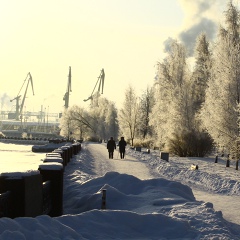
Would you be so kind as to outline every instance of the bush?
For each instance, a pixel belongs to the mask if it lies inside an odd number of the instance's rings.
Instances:
[[[90,136],[86,138],[86,141],[95,142],[99,142],[99,138],[95,136]]]
[[[137,147],[150,148],[154,145],[153,142],[154,144],[154,140],[149,138],[145,138],[147,139],[138,139],[134,140],[134,147]]]
[[[203,157],[210,153],[212,153],[211,152],[213,148],[213,140],[209,135],[209,134],[205,132],[201,132],[191,131],[191,132],[176,134],[174,136],[169,142],[169,151],[172,153],[181,157]]]

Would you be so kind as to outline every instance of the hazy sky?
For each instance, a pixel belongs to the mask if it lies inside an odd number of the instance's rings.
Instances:
[[[169,38],[178,39],[191,47],[197,34],[203,31],[208,32],[209,38],[213,39],[216,28],[221,21],[227,0],[96,0],[0,0],[0,28],[1,32],[0,47],[0,80],[1,86],[0,91],[1,103],[0,110],[14,110],[16,101],[10,103],[10,99],[16,97],[28,73],[32,74],[35,96],[29,86],[24,111],[40,111],[42,106],[49,109],[49,112],[62,112],[64,104],[63,98],[67,87],[69,65],[72,69],[72,91],[70,97],[70,105],[77,104],[86,107],[91,103],[82,101],[90,96],[102,68],[104,68],[106,76],[103,96],[116,103],[116,107],[120,107],[123,101],[125,91],[130,83],[140,95],[147,86],[153,84],[156,62],[162,60]],[[23,97],[26,86],[22,88],[21,94]]]

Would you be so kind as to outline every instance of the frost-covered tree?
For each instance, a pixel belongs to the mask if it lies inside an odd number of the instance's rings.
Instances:
[[[133,147],[137,127],[138,109],[139,106],[138,101],[134,88],[132,86],[128,86],[130,87],[125,91],[125,99],[123,105],[124,106],[120,109],[119,116],[119,120],[120,134],[125,136],[127,140],[131,141],[131,144]]]
[[[65,109],[65,111],[63,113],[61,118],[59,128],[60,126],[61,132],[60,130],[60,135],[63,136],[68,139],[72,137],[72,133],[76,131],[74,131],[74,126],[72,125],[74,125],[70,116],[69,109]]]
[[[106,139],[110,136],[117,138],[118,134],[117,114],[117,110],[113,102],[110,101],[105,98],[99,98],[98,102],[98,106],[92,107],[92,106],[87,110],[79,106],[75,105],[70,108],[64,112],[60,125],[62,132],[63,136],[68,136],[70,131],[75,138],[83,138],[93,140]]]
[[[117,139],[119,131],[118,120],[118,118],[117,109],[114,103],[110,103],[108,106],[108,109],[105,117],[106,129],[106,136],[111,136],[115,139]]]
[[[208,42],[205,34],[201,33],[198,37],[196,42],[195,55],[195,64],[194,69],[192,75],[191,83],[192,87],[192,102],[194,112],[198,112],[205,100],[205,94],[207,86],[208,81],[210,76],[211,66],[211,54],[209,48],[209,42]]]
[[[191,97],[189,93],[191,88],[189,69],[186,63],[186,50],[184,46],[180,44],[176,41],[173,41],[169,52],[167,56],[163,61],[158,63],[157,75],[154,87],[154,94],[155,104],[151,116],[151,125],[154,127],[158,144],[162,148],[164,148],[171,137],[176,133],[180,133],[191,128],[192,122],[192,114]]]
[[[140,98],[139,107],[139,114],[137,128],[138,129],[137,131],[140,138],[140,139],[144,139],[148,136],[151,136],[152,134],[152,128],[149,123],[150,119],[150,114],[154,105],[154,98],[153,89],[149,87],[145,91]]]
[[[96,117],[97,115],[98,123],[98,134],[101,139],[105,139],[105,140],[111,137],[112,136],[115,140],[118,136],[118,129],[117,114],[117,110],[113,102],[110,101],[105,98],[100,98],[98,101],[98,106],[94,108],[91,109],[91,111]]]
[[[96,137],[102,139],[107,139],[106,132],[107,127],[105,122],[105,118],[109,104],[107,99],[105,98],[99,98],[97,103],[99,104],[95,105],[91,105],[93,106],[90,108],[90,114],[93,119],[94,119],[94,123],[96,130]]]
[[[225,13],[225,29],[222,25],[219,30],[218,39],[214,49],[213,56],[214,60],[212,70],[211,77],[208,83],[208,87],[206,93],[205,103],[203,105],[201,112],[201,117],[204,126],[213,138],[216,143],[226,148],[231,152],[239,136],[239,127],[238,125],[239,111],[237,111],[240,98],[240,58],[239,19],[239,10],[229,1],[227,9]]]
[[[82,138],[87,136],[88,135],[92,132],[96,131],[92,122],[92,120],[90,116],[86,110],[76,105],[73,105],[73,106],[69,108],[64,112],[60,122],[61,134],[62,135],[66,137]]]

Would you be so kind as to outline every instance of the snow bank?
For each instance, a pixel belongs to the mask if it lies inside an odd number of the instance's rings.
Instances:
[[[196,201],[190,188],[180,183],[163,179],[140,180],[130,175],[122,174],[115,172],[110,172],[103,176],[87,181],[83,183],[77,188],[72,184],[72,194],[66,199],[69,213],[60,217],[52,218],[48,216],[40,216],[33,218],[0,219],[0,240],[7,239],[15,240],[24,239],[33,239],[37,240],[44,239],[150,239],[180,239],[184,240],[199,239],[227,239],[236,240],[240,237],[223,218],[221,212],[214,211],[213,204]],[[101,192],[102,188],[107,190],[106,210],[100,210],[101,202]],[[69,209],[72,204],[73,210]]]
[[[169,179],[182,182],[183,183],[203,191],[208,191],[220,194],[231,195],[235,195],[240,196],[240,176],[239,171],[235,170],[234,164],[232,163],[229,168],[226,168],[226,160],[223,158],[219,158],[219,163],[214,163],[214,157],[210,158],[190,158],[170,157],[169,162],[160,159],[159,151],[154,151],[150,154],[146,154],[142,152],[138,152],[130,149],[128,149],[127,154],[132,156],[142,161],[146,161],[150,168],[157,169],[158,173],[163,177]],[[193,164],[198,165],[198,170],[191,170],[191,165]]]
[[[195,200],[191,188],[181,183],[169,179],[159,178],[141,180],[131,175],[110,171],[99,177],[95,162],[99,160],[92,157],[83,145],[82,151],[70,161],[64,172],[64,216],[53,218],[46,216],[39,216],[35,218],[18,218],[14,219],[0,218],[0,240],[12,240],[73,239],[162,239],[197,240],[208,239],[240,240],[240,226],[223,220],[222,212],[214,210],[212,203]],[[215,172],[211,171],[211,167],[207,168],[208,161],[201,159],[188,159],[170,158],[168,163],[159,159],[159,154],[141,154],[137,156],[138,161],[145,161],[147,167],[154,169],[161,169],[161,175],[170,176],[179,178],[182,182],[193,181],[198,174],[205,172],[216,174],[219,170],[219,175],[224,179],[224,172],[232,169],[223,169],[221,164],[217,165]],[[102,189],[106,189],[106,210],[101,210]],[[200,171],[190,171],[188,167],[193,163],[200,165]],[[109,167],[109,161],[105,159],[101,167]],[[224,183],[216,180],[215,185]],[[224,184],[218,189],[225,189]],[[137,154],[133,150],[131,154]]]

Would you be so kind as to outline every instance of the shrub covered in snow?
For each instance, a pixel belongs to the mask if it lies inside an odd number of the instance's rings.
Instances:
[[[191,132],[184,133],[186,132],[180,133],[175,133],[172,139],[170,139],[169,150],[172,154],[175,154],[181,157],[203,157],[210,153],[212,153],[211,152],[213,148],[213,141],[211,137],[206,133],[202,132],[191,131]]]

